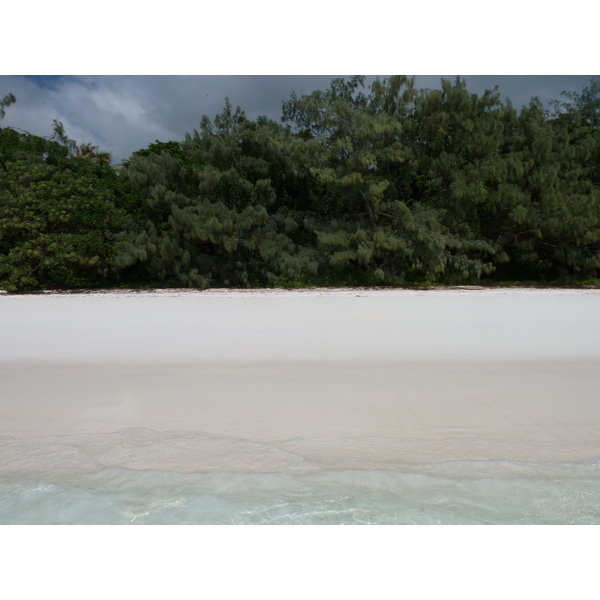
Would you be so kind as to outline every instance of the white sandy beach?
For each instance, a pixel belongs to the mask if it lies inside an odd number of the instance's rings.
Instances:
[[[248,291],[229,290],[0,296],[0,475],[26,471],[85,469],[94,465],[193,472],[302,472],[315,466],[392,469],[412,464],[458,460],[577,461],[600,458],[600,290],[467,289],[403,290],[350,290]]]

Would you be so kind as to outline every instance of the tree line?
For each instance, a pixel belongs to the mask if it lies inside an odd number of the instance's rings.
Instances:
[[[54,137],[46,139],[10,128],[0,129],[0,288],[12,292],[49,288],[135,287],[251,287],[450,284],[514,282],[570,283],[596,282],[600,269],[600,80],[594,79],[579,93],[564,93],[548,112],[536,98],[519,111],[500,98],[498,87],[481,95],[469,92],[463,79],[442,80],[440,89],[415,89],[414,79],[399,75],[366,85],[363,77],[333,79],[328,90],[296,95],[283,103],[281,123],[262,116],[252,121],[226,99],[224,110],[212,120],[204,116],[199,127],[181,141],[155,142],[117,167],[110,165],[110,155],[89,144],[78,144],[68,138],[61,123],[54,122]],[[0,103],[0,120],[16,98],[9,93]]]

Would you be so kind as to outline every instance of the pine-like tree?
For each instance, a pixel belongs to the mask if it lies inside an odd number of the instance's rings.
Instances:
[[[304,142],[281,126],[265,118],[259,118],[257,122],[248,121],[239,107],[234,113],[227,100],[225,110],[212,122],[204,116],[200,133],[196,131],[181,144],[156,142],[153,151],[134,154],[125,169],[133,185],[140,189],[149,209],[149,221],[145,230],[119,243],[119,263],[124,267],[136,264],[144,264],[149,276],[169,284],[204,288],[210,285],[247,286],[267,283],[282,274],[295,278],[302,270],[315,270],[314,249],[301,247],[301,227],[295,217],[298,205],[304,201],[295,196],[302,188],[300,148]]]

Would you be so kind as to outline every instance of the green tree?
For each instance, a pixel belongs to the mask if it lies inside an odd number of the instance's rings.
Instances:
[[[119,244],[119,264],[125,267],[142,264],[150,277],[171,285],[183,285],[203,288],[209,285],[241,286],[264,284],[282,274],[293,277],[302,271],[316,268],[311,248],[301,247],[302,227],[295,218],[297,208],[306,198],[299,199],[304,183],[298,169],[302,160],[297,153],[304,140],[292,136],[288,130],[266,118],[259,118],[257,122],[248,121],[239,107],[234,112],[227,99],[225,109],[212,122],[205,116],[201,123],[201,132],[195,131],[181,144],[158,142],[145,151],[134,153],[125,170],[134,186],[140,190],[149,212],[149,221],[145,231],[133,234]]]
[[[464,80],[441,81],[440,89],[415,90],[413,79],[401,75],[375,81],[366,89],[364,77],[334,79],[327,90],[292,97],[283,104],[283,125],[262,116],[252,122],[226,99],[223,111],[212,120],[203,116],[200,127],[182,141],[157,142],[137,152],[118,169],[109,166],[110,156],[91,144],[78,144],[66,135],[63,124],[55,120],[53,137],[48,140],[9,128],[0,130],[0,286],[12,291],[45,287],[80,287],[115,284],[172,286],[357,285],[416,283],[436,280],[448,283],[471,282],[484,277],[499,280],[574,280],[597,275],[600,265],[600,134],[596,119],[599,84],[595,80],[549,116],[536,98],[520,112],[501,100],[497,87],[480,95],[469,92]],[[2,110],[15,100],[10,94],[0,104]]]
[[[128,231],[135,229],[146,216],[138,196],[126,177],[121,177],[97,149],[89,144],[79,146],[65,135],[62,124],[55,122],[55,140],[42,138],[8,128],[0,130],[0,151],[3,167],[0,171],[0,287],[12,291],[50,287],[87,287],[118,282],[119,268],[114,261],[113,246]],[[133,275],[125,270],[124,275]]]
[[[547,279],[593,275],[597,267],[597,191],[584,167],[594,146],[590,136],[572,136],[568,129],[549,122],[539,101],[535,100],[518,114],[510,104],[502,105],[496,88],[480,95],[469,93],[464,82],[458,78],[453,82],[443,80],[441,90],[421,90],[414,98],[414,112],[404,122],[404,143],[412,149],[415,168],[404,189],[412,190],[416,205],[424,205],[433,210],[443,231],[449,232],[453,251],[443,253],[441,278],[450,281],[488,276],[518,279]]]
[[[496,220],[488,223],[493,228],[489,235],[497,234],[504,251],[510,256],[513,267],[512,272],[516,278],[554,278],[571,279],[584,276],[594,276],[600,266],[600,193],[590,176],[589,162],[595,147],[595,141],[568,124],[551,122],[539,101],[533,101],[516,117],[512,115],[506,131],[504,153],[507,169],[498,188],[501,197],[497,198]]]
[[[57,139],[66,149],[69,157],[82,158],[90,160],[96,163],[110,163],[113,155],[109,152],[100,152],[99,147],[89,143],[78,144],[75,140],[69,139],[65,132],[63,123],[53,119],[53,131],[54,135],[52,139]]]
[[[48,287],[86,287],[99,284],[104,278],[109,267],[110,248],[103,230],[108,229],[113,209],[110,193],[105,187],[94,185],[95,179],[73,169],[63,169],[45,164],[32,164],[22,161],[9,162],[5,170],[0,170],[0,286],[9,291],[15,291]]]
[[[552,117],[575,125],[581,123],[585,125],[596,129],[600,127],[600,78],[594,76],[590,81],[589,86],[583,88],[581,92],[569,91],[564,91],[560,94],[568,99],[568,101],[553,100],[549,103],[554,107],[554,113],[552,113]]]
[[[7,94],[7,96],[6,94],[2,100],[0,100],[0,120],[2,120],[5,116],[5,108],[16,102],[16,97],[11,93]]]
[[[427,173],[419,162],[423,157],[420,146],[431,147],[438,137],[437,128],[429,138],[421,123],[424,111],[422,99],[414,89],[414,80],[403,76],[396,76],[385,81],[376,80],[367,93],[362,92],[365,78],[335,79],[328,90],[298,97],[294,95],[283,107],[284,122],[294,122],[299,129],[310,133],[315,150],[313,171],[327,188],[330,202],[336,208],[315,218],[311,224],[318,237],[320,249],[331,266],[342,271],[360,269],[381,282],[397,284],[407,280],[433,280],[451,272],[463,277],[477,276],[494,268],[480,256],[494,251],[484,240],[459,237],[443,220],[446,208],[427,200],[433,195],[423,180]]]

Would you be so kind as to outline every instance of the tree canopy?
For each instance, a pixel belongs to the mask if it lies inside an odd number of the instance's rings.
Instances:
[[[264,116],[252,121],[226,98],[224,110],[212,119],[204,115],[199,127],[180,141],[158,142],[134,153],[118,170],[110,165],[110,154],[68,138],[61,123],[54,121],[54,137],[48,140],[8,128],[0,129],[0,286],[12,291],[51,286],[151,285],[170,286],[386,285],[515,281],[574,282],[597,277],[600,266],[600,83],[596,78],[580,93],[566,93],[550,113],[535,99],[520,111],[501,99],[497,87],[480,95],[470,92],[462,79],[442,80],[440,89],[416,89],[413,77],[396,76],[366,85],[364,77],[335,78],[327,90],[292,96],[283,104],[281,124]],[[2,110],[16,100],[9,94],[1,103]]]

